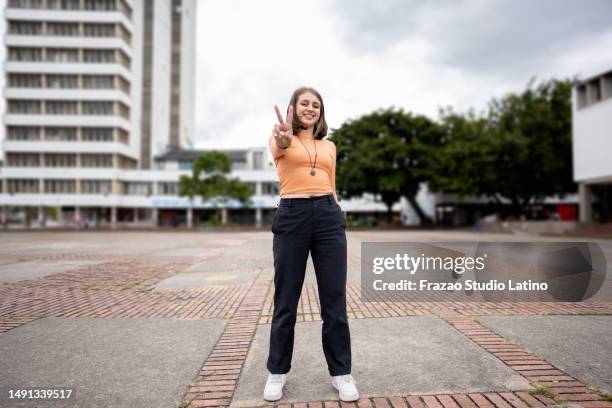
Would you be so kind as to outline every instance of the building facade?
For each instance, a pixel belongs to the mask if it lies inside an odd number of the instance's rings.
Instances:
[[[147,1],[115,0],[7,0],[4,16],[7,28],[4,38],[6,49],[3,127],[5,136],[3,143],[4,165],[1,171],[0,201],[3,221],[10,217],[12,207],[20,207],[28,221],[35,219],[44,223],[50,214],[60,222],[65,219],[82,219],[81,208],[88,213],[94,207],[112,220],[116,219],[117,203],[108,197],[120,197],[132,190],[126,170],[151,169],[154,157],[171,148],[185,148],[193,136],[193,96],[196,0]]]
[[[573,124],[573,147],[574,179],[579,185],[580,221],[587,222],[612,222],[612,159],[612,110],[612,69],[606,71],[580,79],[574,85],[572,94]]]

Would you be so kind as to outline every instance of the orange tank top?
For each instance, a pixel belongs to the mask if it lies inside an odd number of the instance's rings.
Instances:
[[[279,149],[274,138],[270,136],[269,143],[269,148],[274,160],[277,170],[280,186],[280,195],[301,193],[306,194],[335,193],[335,179],[336,151],[335,144],[325,139],[315,140],[302,137],[303,145],[297,136],[293,136],[292,144],[286,149]],[[314,176],[310,174],[315,157],[314,143],[316,143],[316,149],[317,157]],[[310,160],[308,153],[310,151]]]

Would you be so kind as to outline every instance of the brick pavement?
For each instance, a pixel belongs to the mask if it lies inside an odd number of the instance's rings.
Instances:
[[[470,317],[485,314],[521,315],[554,314],[578,315],[583,314],[608,314],[612,312],[612,304],[566,303],[527,303],[523,304],[479,302],[475,304],[452,302],[407,302],[403,304],[381,302],[375,305],[365,304],[359,300],[358,291],[359,286],[348,284],[349,318],[375,318],[431,314],[439,316],[468,338],[498,358],[537,387],[542,386],[551,391],[553,399],[541,393],[531,393],[527,391],[428,395],[399,395],[371,398],[363,398],[354,403],[346,403],[338,400],[326,401],[307,401],[300,403],[261,404],[265,407],[294,408],[316,407],[321,408],[338,407],[475,408],[511,408],[542,407],[561,403],[577,405],[587,408],[612,408],[612,402],[548,362],[530,353],[474,321]],[[182,407],[229,406],[256,329],[256,324],[270,323],[273,306],[273,287],[271,274],[261,274],[239,307],[236,316],[220,340],[184,399]],[[317,285],[304,285],[298,308],[298,321],[320,320]]]
[[[75,259],[100,260],[104,263],[82,267],[76,270],[9,284],[0,284],[0,334],[43,317],[161,317],[175,319],[194,319],[206,317],[229,319],[229,323],[184,395],[182,407],[229,406],[258,324],[270,324],[273,307],[272,273],[268,270],[262,270],[251,284],[151,291],[154,284],[201,260],[202,256],[161,258],[85,253],[67,253],[34,255],[16,253],[0,255],[0,264],[38,259],[57,260]],[[540,385],[551,392],[548,397],[541,393],[532,395],[528,391],[467,393],[431,395],[397,395],[362,399],[349,404],[338,401],[308,401],[292,404],[264,405],[283,407],[369,407],[472,408],[479,407],[518,408],[548,406],[562,401],[588,408],[612,408],[612,403],[582,382],[478,323],[472,317],[482,315],[547,315],[612,314],[612,304],[587,302],[572,303],[446,302],[361,302],[359,295],[359,285],[350,282],[347,288],[349,319],[358,319],[421,315],[438,315],[463,335],[493,355],[536,386]],[[316,284],[305,284],[299,306],[298,321],[321,320]]]

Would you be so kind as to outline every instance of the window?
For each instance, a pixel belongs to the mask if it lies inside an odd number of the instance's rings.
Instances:
[[[123,51],[119,50],[118,49],[117,56],[118,54],[117,61],[125,67],[129,69],[130,67],[130,60],[129,58]]]
[[[85,10],[100,11],[115,11],[117,7],[116,6],[116,0],[85,0]]]
[[[110,180],[81,180],[81,188],[80,192],[86,194],[108,194],[112,192],[112,184]]]
[[[96,168],[112,168],[113,164],[112,155],[110,154],[81,154],[81,167]]]
[[[601,99],[601,91],[599,78],[596,79],[587,83],[587,101],[589,105],[592,104],[599,102]]]
[[[236,160],[232,161],[232,170],[245,170],[246,168],[246,160]]]
[[[78,103],[75,101],[46,101],[46,113],[53,115],[76,115],[78,112]]]
[[[65,23],[47,22],[47,35],[56,36],[79,36],[79,23]]]
[[[582,85],[577,88],[576,92],[577,100],[577,105],[578,109],[584,108],[587,104],[586,95],[586,86]]]
[[[158,195],[178,195],[179,189],[179,183],[175,182],[159,182],[158,185]]]
[[[113,115],[113,102],[103,101],[105,102],[93,101],[83,101],[82,104],[82,115]]]
[[[8,193],[39,193],[39,184],[40,186],[39,180],[35,179],[8,179]]]
[[[76,180],[44,180],[44,193],[76,193]]]
[[[84,62],[89,63],[112,63],[116,62],[115,55],[115,50],[84,50]]]
[[[118,162],[119,168],[124,169],[135,169],[137,164],[136,160],[120,155],[116,158],[118,158]]]
[[[87,37],[115,37],[115,24],[84,24],[84,35]]]
[[[114,89],[114,77],[111,75],[84,75],[83,78],[83,89]]]
[[[118,30],[120,39],[121,37],[127,44],[131,44],[132,35],[131,35],[129,31],[126,30],[123,26],[124,25],[119,25],[117,26]]]
[[[51,62],[79,62],[79,54],[78,50],[74,49],[57,49],[51,48],[46,50],[46,61]]]
[[[182,160],[178,162],[179,170],[191,170],[192,168],[192,162],[190,161],[186,161]]]
[[[131,20],[132,16],[132,11],[131,7],[127,4],[125,0],[120,0],[119,7],[120,11],[121,11],[125,14],[127,18]]]
[[[40,127],[29,127],[13,126],[9,126],[7,129],[8,140],[23,141],[29,141],[40,140]]]
[[[24,21],[9,21],[8,33],[16,35],[38,35],[42,34],[42,22]]]
[[[18,114],[40,114],[42,110],[41,109],[41,101],[37,100],[8,100],[8,112]]]
[[[47,75],[47,87],[54,89],[71,89],[78,88],[78,75]]]
[[[33,62],[42,61],[42,48],[21,48],[9,47],[8,58],[10,61],[25,62]]]
[[[130,83],[120,76],[118,76],[117,79],[118,79],[119,89],[120,89],[125,93],[129,95],[130,93]]]
[[[109,142],[113,141],[113,128],[82,128],[82,140],[89,142]]]
[[[126,119],[129,119],[130,115],[130,110],[127,106],[120,102],[117,102],[118,111],[118,115]]]
[[[7,167],[39,167],[40,163],[40,157],[38,153],[7,153]]]
[[[152,187],[151,183],[147,182],[123,182],[123,190],[124,194],[129,195],[140,195],[147,196],[152,194]]]
[[[253,155],[253,169],[256,170],[262,170],[263,168],[263,152],[254,152]]]
[[[608,73],[603,79],[603,99],[612,98],[612,73]]]
[[[45,140],[50,141],[77,141],[76,128],[64,127],[46,127],[45,130]]]
[[[122,129],[118,128],[117,131],[118,141],[122,143],[127,144],[129,143],[129,133]]]
[[[263,182],[262,185],[262,195],[278,195],[279,193],[279,183],[277,182]]]
[[[42,87],[42,76],[39,74],[23,74],[9,73],[8,78],[8,83],[9,87],[20,88],[38,88]]]
[[[42,0],[9,0],[8,3],[8,7],[15,8],[33,8],[38,9],[42,8]]]
[[[47,9],[64,10],[79,10],[80,8],[79,0],[47,0]]]
[[[76,154],[64,153],[44,153],[44,159],[45,167],[76,167]]]

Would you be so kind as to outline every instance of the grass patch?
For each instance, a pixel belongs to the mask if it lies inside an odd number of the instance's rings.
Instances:
[[[503,336],[504,340],[513,345],[518,345],[514,339],[508,336]]]
[[[535,383],[534,385],[535,389],[531,390],[528,390],[528,393],[533,396],[538,395],[544,396],[553,400],[557,403],[561,403],[561,401],[557,398],[556,394],[554,394],[550,388],[540,383]]]

